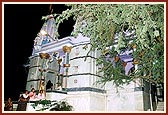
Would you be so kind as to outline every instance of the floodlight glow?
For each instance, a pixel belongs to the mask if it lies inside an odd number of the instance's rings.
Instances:
[[[42,30],[39,32],[43,35],[48,35],[46,31]]]

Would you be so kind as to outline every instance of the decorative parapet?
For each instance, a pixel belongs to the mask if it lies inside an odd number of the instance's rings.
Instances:
[[[67,45],[68,46],[72,45],[71,46],[73,45],[71,38],[72,37],[65,37],[67,38],[59,39],[61,40],[51,42],[42,46],[40,50],[36,51],[38,50],[35,51],[35,49],[32,54],[32,56],[37,55],[39,55],[39,53],[44,52],[48,53],[57,51],[61,51],[63,47],[63,46]]]

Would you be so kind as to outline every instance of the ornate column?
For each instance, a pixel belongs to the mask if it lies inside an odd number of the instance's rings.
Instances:
[[[41,73],[40,79],[39,90],[45,90],[45,83],[46,85],[45,80],[44,72],[46,72],[47,67],[48,69],[47,65],[47,61],[50,57],[51,56],[47,53],[39,53],[39,55],[42,60],[42,64],[40,69],[39,70]],[[43,76],[43,81],[42,79]]]
[[[65,59],[64,64],[65,72],[66,76],[63,84],[65,85],[62,87],[67,88],[67,82],[68,70],[69,66],[70,68],[69,59],[69,55],[71,51],[72,47],[70,46],[63,46],[63,50],[65,54]]]
[[[58,87],[62,87],[63,81],[62,80],[63,78],[61,74],[60,75],[61,66],[62,58],[58,58],[57,60],[59,67],[57,77],[58,78],[54,80],[57,81],[55,85],[55,89],[58,89]]]

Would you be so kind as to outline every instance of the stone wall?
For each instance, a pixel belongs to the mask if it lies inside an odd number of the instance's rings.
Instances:
[[[73,106],[74,107],[74,111],[84,112],[91,111],[104,111],[105,109],[105,95],[101,93],[89,91],[77,91],[79,92],[75,91],[77,92],[68,92],[68,96],[67,97],[69,104]]]

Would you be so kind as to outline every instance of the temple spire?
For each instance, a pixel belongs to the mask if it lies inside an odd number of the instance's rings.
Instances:
[[[58,40],[56,38],[55,31],[56,33],[56,28],[54,16],[52,15],[53,11],[52,3],[51,5],[50,3],[49,10],[49,16],[48,14],[47,19],[44,23],[42,27],[34,41],[34,49],[36,50],[40,50],[42,45],[44,45],[50,42]]]

